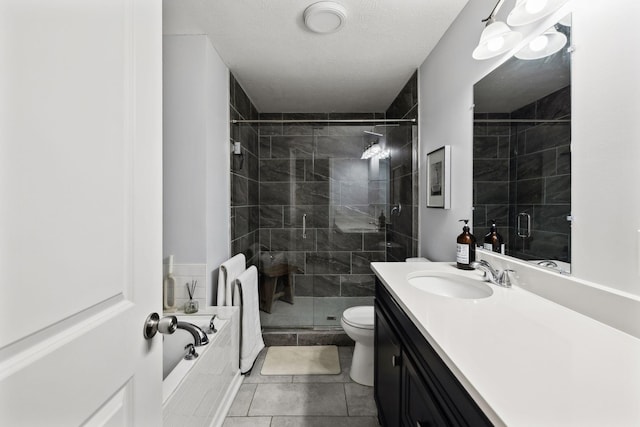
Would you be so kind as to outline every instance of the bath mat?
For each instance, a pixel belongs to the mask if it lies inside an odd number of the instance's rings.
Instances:
[[[337,346],[269,346],[261,372],[262,375],[335,375],[341,372]]]

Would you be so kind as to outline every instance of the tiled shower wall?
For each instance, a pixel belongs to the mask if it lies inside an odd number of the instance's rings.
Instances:
[[[259,226],[259,194],[258,145],[258,130],[257,125],[243,124],[230,124],[230,134],[232,147],[234,141],[240,141],[242,145],[242,155],[233,155],[233,146],[231,152],[231,246],[232,254],[244,253],[247,259],[247,265],[258,264],[259,246],[258,232]],[[258,119],[258,112],[247,95],[231,73],[230,76],[230,120],[253,120]]]
[[[479,241],[488,230],[488,221],[495,218],[502,226],[498,229],[505,239],[509,254],[526,259],[556,259],[562,261],[570,261],[570,222],[566,219],[571,211],[571,187],[570,122],[564,123],[520,123],[478,124],[474,126],[474,231]],[[570,119],[571,106],[570,87],[566,87],[506,115],[476,114],[475,118],[544,119]],[[516,231],[517,214],[521,212],[529,213],[532,218],[532,236],[527,239],[518,238]]]
[[[333,119],[385,119],[385,113],[322,113],[302,114],[292,113],[260,114],[231,74],[230,119],[295,120],[327,120],[327,123],[279,123],[255,125],[231,124],[231,141],[242,141],[243,156],[231,155],[232,191],[231,211],[232,227],[232,254],[245,253],[248,265],[254,264],[264,271],[263,264],[273,258],[296,268],[293,278],[296,297],[300,297],[293,306],[285,304],[284,310],[268,316],[278,325],[289,322],[290,327],[306,326],[309,319],[314,326],[339,324],[340,312],[350,305],[370,304],[374,293],[374,276],[369,265],[371,261],[402,260],[417,253],[417,166],[417,126],[402,124],[396,127],[376,127],[372,124],[352,124],[328,123]],[[413,75],[386,113],[391,118],[417,118],[417,74]],[[360,159],[364,148],[375,139],[364,130],[385,133],[380,143],[393,151],[390,159],[374,162]],[[391,215],[391,196],[402,209],[401,215]],[[377,226],[382,212],[388,227]],[[302,228],[304,214],[306,224],[305,239]],[[298,325],[296,319],[306,319]]]
[[[368,161],[359,159],[370,137],[362,131],[370,130],[371,126],[313,123],[278,124],[260,125],[260,243],[266,254],[286,258],[288,263],[299,268],[293,277],[296,297],[365,297],[374,295],[374,277],[369,267],[369,261],[385,261],[385,234],[372,224],[387,207],[388,168],[384,160],[377,173],[371,173]],[[299,114],[260,114],[260,118],[266,120],[313,120],[382,118],[383,114],[335,114],[331,113]],[[306,238],[303,238],[303,218],[306,214]],[[363,227],[371,230],[362,231]]]
[[[418,252],[418,178],[417,155],[418,140],[417,124],[401,123],[398,127],[386,127],[387,141],[387,147],[391,150],[390,167],[390,215],[388,219],[387,248],[387,261],[403,261],[409,257],[415,257]],[[416,71],[396,98],[386,112],[386,119],[418,119],[418,84]],[[399,206],[399,213],[395,210],[391,213],[393,206]]]

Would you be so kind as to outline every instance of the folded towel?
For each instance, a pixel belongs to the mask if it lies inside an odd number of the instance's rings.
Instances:
[[[244,254],[240,253],[221,264],[219,271],[217,298],[217,306],[228,306],[232,305],[232,299],[233,285],[235,280],[241,272],[242,273],[246,268],[246,259]]]
[[[265,346],[262,336],[259,311],[258,272],[256,266],[251,266],[237,277],[234,292],[233,306],[240,306],[240,369],[242,373],[248,372],[252,367],[259,353]]]

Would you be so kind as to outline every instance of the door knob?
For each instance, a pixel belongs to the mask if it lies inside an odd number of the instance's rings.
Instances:
[[[170,334],[174,333],[177,328],[177,324],[178,322],[176,316],[166,316],[161,319],[158,314],[154,312],[149,315],[146,320],[144,326],[143,331],[143,335],[145,339],[150,339],[155,336],[157,332],[164,334]]]

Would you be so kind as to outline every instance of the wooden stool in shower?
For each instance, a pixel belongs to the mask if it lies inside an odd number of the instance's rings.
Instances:
[[[260,309],[271,314],[272,305],[275,300],[280,299],[294,305],[294,296],[295,292],[292,275],[297,271],[297,267],[286,264],[276,264],[263,269],[263,281],[259,287],[259,303]],[[278,285],[282,285],[279,291]]]

